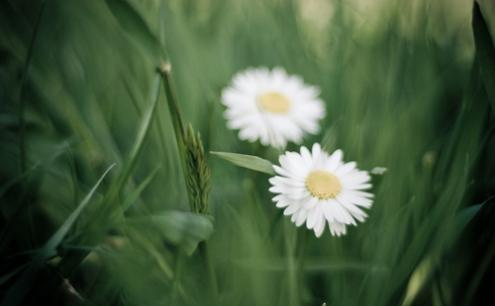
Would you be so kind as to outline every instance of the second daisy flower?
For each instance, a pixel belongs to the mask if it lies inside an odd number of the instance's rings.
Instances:
[[[316,87],[305,84],[300,77],[289,75],[281,68],[275,68],[271,71],[266,68],[249,69],[234,76],[232,84],[222,92],[222,102],[227,108],[225,114],[230,129],[239,129],[239,139],[253,142],[258,140],[264,145],[268,145],[278,148],[284,148],[288,142],[300,143],[306,133],[315,134],[319,131],[319,120],[325,116],[324,102],[319,98],[320,90]]]

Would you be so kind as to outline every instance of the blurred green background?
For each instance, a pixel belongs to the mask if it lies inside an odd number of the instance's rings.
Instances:
[[[470,1],[272,0],[233,1],[221,0],[91,0],[1,1],[0,8],[0,255],[0,305],[124,305],[323,305],[478,305],[494,282],[495,214],[491,204],[494,189],[495,149],[493,110],[495,103],[495,53],[491,34],[495,33],[495,6],[488,0],[474,6]],[[327,232],[318,240],[306,228],[295,228],[274,205],[268,190],[268,176],[237,167],[211,155],[208,151],[225,151],[256,155],[277,162],[277,151],[239,141],[235,131],[227,130],[219,95],[235,73],[247,67],[282,66],[290,73],[301,75],[306,82],[320,87],[327,111],[321,134],[305,138],[305,146],[319,141],[327,150],[344,149],[344,160],[356,160],[360,168],[369,170],[376,166],[387,167],[386,175],[374,178],[375,201],[368,220],[338,239]],[[200,133],[211,172],[208,214],[191,212],[171,115],[156,67],[165,60],[172,64],[171,77],[183,118]]]

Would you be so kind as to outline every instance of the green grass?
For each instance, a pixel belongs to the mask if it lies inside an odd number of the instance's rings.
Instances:
[[[70,305],[318,305],[474,305],[495,254],[492,205],[494,160],[493,87],[495,68],[494,30],[495,14],[487,1],[473,11],[470,3],[443,1],[317,1],[223,1],[123,1],[5,0],[0,5],[0,305],[36,305],[41,300]],[[220,100],[221,91],[237,71],[255,66],[280,66],[321,88],[327,111],[320,134],[305,138],[305,146],[319,141],[328,150],[343,149],[345,161],[355,160],[365,171],[377,166],[388,168],[386,175],[373,177],[375,201],[367,221],[339,238],[331,236],[327,230],[319,240],[307,229],[294,227],[270,199],[267,161],[217,152],[230,152],[257,156],[276,164],[279,151],[240,141],[235,132],[227,129]],[[166,61],[173,67],[169,76],[156,71]]]

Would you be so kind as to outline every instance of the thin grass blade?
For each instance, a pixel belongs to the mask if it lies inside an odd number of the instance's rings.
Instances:
[[[210,151],[210,153],[221,158],[230,162],[237,166],[264,173],[268,174],[273,175],[275,174],[272,163],[269,161],[256,156],[235,153]]]

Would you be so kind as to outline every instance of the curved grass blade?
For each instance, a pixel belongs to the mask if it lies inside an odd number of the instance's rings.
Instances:
[[[137,161],[137,159],[142,149],[144,141],[150,129],[151,123],[154,116],[156,112],[156,107],[158,103],[159,99],[160,91],[160,77],[161,76],[157,75],[153,83],[152,88],[152,92],[151,96],[153,100],[146,111],[138,132],[137,136],[128,158],[128,163],[125,164],[122,174],[119,178],[118,184],[116,189],[121,190],[121,189],[127,181],[133,170]]]
[[[110,171],[116,164],[112,164],[102,175],[97,182],[90,191],[81,202],[79,205],[64,222],[61,226],[51,237],[45,244],[41,249],[40,255],[44,258],[48,258],[56,254],[56,250],[67,234],[83,210],[87,205],[90,201],[95,192],[103,180]]]
[[[116,207],[115,204],[120,202],[117,201],[119,193],[123,188],[132,174],[143,146],[143,144],[149,132],[154,116],[155,116],[160,94],[160,77],[158,73],[151,87],[150,103],[145,111],[144,116],[142,120],[135,140],[128,157],[125,162],[124,167],[116,182],[112,184],[109,190],[106,194],[104,200],[106,204],[101,210],[99,214],[91,225],[97,230],[99,234],[92,237],[88,237],[83,243],[89,245],[96,245],[103,236],[104,230],[102,229],[107,227],[123,217],[123,211],[121,206]],[[59,265],[62,275],[69,275],[79,265],[89,252],[80,252],[74,251],[65,256]]]
[[[457,225],[457,229],[458,227],[461,232],[467,225],[476,215],[482,208],[486,203],[490,201],[494,197],[490,197],[490,198],[479,204],[473,205],[465,208],[461,210],[458,214],[456,218]]]
[[[155,176],[159,169],[159,167],[157,167],[138,185],[132,193],[128,195],[122,207],[122,209],[124,212],[132,206],[133,204],[139,197],[144,190],[151,182]]]
[[[269,161],[256,156],[235,153],[223,152],[219,152],[211,151],[210,153],[234,164],[235,165],[252,170],[268,174],[273,175],[275,174],[272,163]]]

